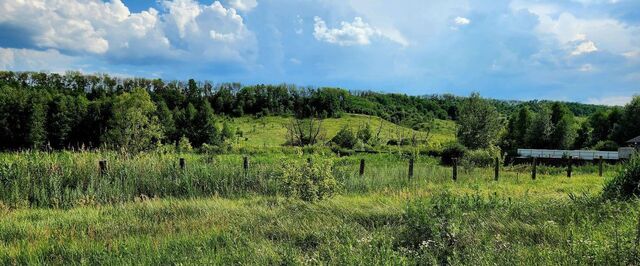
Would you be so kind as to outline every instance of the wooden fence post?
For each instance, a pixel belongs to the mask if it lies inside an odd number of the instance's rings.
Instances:
[[[360,162],[359,172],[359,176],[362,177],[364,175],[365,171],[365,159],[361,159]]]
[[[532,180],[535,180],[536,179],[537,171],[537,158],[535,157],[533,157],[532,168]]]
[[[179,165],[181,170],[184,170],[186,166],[186,163],[185,158],[179,158]]]
[[[248,173],[249,165],[249,158],[246,156],[244,156],[243,159],[243,168],[245,175]]]
[[[574,156],[569,156],[568,160],[567,171],[567,177],[572,177],[572,157]]]
[[[100,175],[103,176],[107,174],[107,161],[105,160],[100,160],[99,163],[99,167]]]
[[[599,156],[599,176],[602,177],[603,175],[603,156]]]
[[[496,157],[495,161],[494,178],[495,181],[498,181],[499,177],[499,171],[500,167],[499,162],[500,164],[499,157]]]
[[[409,161],[409,167],[408,176],[410,179],[413,178],[414,174],[414,158],[410,158]]]
[[[457,181],[457,177],[458,173],[457,168],[457,164],[458,158],[452,158],[453,167],[451,168],[453,168],[452,171],[453,169],[452,175],[453,175],[452,179],[455,181]]]

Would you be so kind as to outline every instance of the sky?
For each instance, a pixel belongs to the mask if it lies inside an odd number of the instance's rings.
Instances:
[[[478,91],[483,97],[519,100],[543,99],[614,105],[623,105],[640,92],[640,0],[449,0],[445,1],[417,0],[222,0],[218,1],[174,0],[0,0],[0,66],[1,70],[64,72],[70,70],[88,73],[105,73],[126,77],[141,77],[184,80],[191,78],[216,82],[240,82],[244,84],[276,84],[285,83],[316,87],[329,86],[355,90],[369,90],[420,95],[450,93],[463,96]]]

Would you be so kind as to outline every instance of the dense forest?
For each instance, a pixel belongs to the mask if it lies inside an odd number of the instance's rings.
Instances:
[[[158,143],[177,143],[186,137],[194,147],[220,144],[235,133],[222,117],[283,115],[302,118],[313,117],[340,117],[344,112],[379,116],[394,123],[419,130],[429,126],[424,124],[434,118],[459,121],[465,119],[464,125],[475,122],[469,114],[477,103],[465,104],[471,98],[447,95],[412,96],[364,91],[349,91],[337,88],[297,87],[289,84],[243,86],[237,83],[198,82],[192,79],[187,81],[164,81],[160,79],[120,78],[107,75],[85,75],[74,71],[65,74],[30,72],[13,72],[0,72],[0,149],[13,150],[29,148],[48,149],[111,147],[125,147],[136,150],[146,149]],[[541,101],[519,102],[481,99],[482,103],[488,104],[496,121],[490,121],[497,129],[488,130],[500,138],[476,146],[498,145],[506,150],[522,147],[551,148],[579,148],[592,147],[608,140],[618,146],[631,136],[639,134],[636,107],[616,108],[584,104]],[[584,123],[575,116],[588,117]],[[475,121],[484,125],[486,121]]]

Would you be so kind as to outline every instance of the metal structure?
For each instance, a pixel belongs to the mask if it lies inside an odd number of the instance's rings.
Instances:
[[[537,149],[518,149],[518,158],[552,158],[559,159],[571,157],[575,159],[584,160],[596,160],[601,157],[606,160],[618,160],[620,159],[618,151],[606,151],[584,150],[559,150]]]
[[[632,146],[636,148],[636,149],[640,149],[640,136],[638,136],[634,138],[627,141],[625,142]]]

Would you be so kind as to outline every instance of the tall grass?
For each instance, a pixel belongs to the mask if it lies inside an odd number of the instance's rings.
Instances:
[[[333,168],[333,173],[341,185],[339,193],[355,194],[378,193],[394,194],[431,193],[443,187],[455,187],[459,193],[499,193],[512,196],[543,191],[551,196],[567,192],[588,192],[601,185],[604,180],[594,174],[597,168],[590,165],[574,167],[575,178],[568,179],[557,174],[564,169],[539,166],[539,180],[530,180],[530,168],[526,166],[503,167],[499,182],[493,182],[493,168],[460,168],[458,182],[451,181],[451,168],[440,166],[434,157],[416,157],[413,178],[408,178],[408,161],[406,156],[397,154],[365,155],[339,158],[332,155],[270,154],[251,156],[249,171],[243,170],[242,155],[228,155],[168,154],[157,152],[130,155],[113,152],[23,152],[0,154],[0,201],[13,208],[24,207],[42,207],[69,208],[75,206],[109,204],[131,201],[141,198],[192,198],[216,196],[235,198],[250,195],[282,195],[281,170],[294,164],[305,164],[308,157],[316,163],[326,164]],[[99,160],[106,160],[108,167],[105,174],[101,175],[98,165]],[[358,172],[360,159],[365,159],[366,166],[364,175],[360,177]],[[178,163],[180,158],[186,158],[186,167],[182,170]],[[616,166],[609,166],[606,171],[609,176]],[[545,186],[552,187],[556,192],[549,190]]]
[[[315,203],[260,196],[232,200],[219,198],[192,200],[154,200],[99,207],[81,207],[70,210],[40,209],[0,210],[0,265],[45,264],[105,264],[110,265],[133,264],[194,264],[305,265],[314,264],[355,265],[429,265],[433,264],[518,265],[638,265],[638,230],[639,202],[602,202],[586,197],[539,202],[522,199],[475,195],[458,196],[445,194],[411,200],[379,195],[357,196],[340,196]]]

